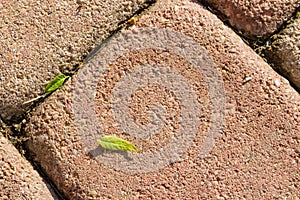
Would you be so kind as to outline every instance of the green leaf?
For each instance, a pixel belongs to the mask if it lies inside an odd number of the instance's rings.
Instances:
[[[104,148],[110,150],[116,150],[127,151],[131,151],[138,152],[138,149],[131,143],[127,141],[117,137],[116,136],[108,135],[109,136],[105,136],[99,139],[97,139],[97,142]]]
[[[61,87],[67,78],[69,78],[69,76],[62,74],[60,74],[58,75],[48,83],[44,90],[45,93],[52,92]]]

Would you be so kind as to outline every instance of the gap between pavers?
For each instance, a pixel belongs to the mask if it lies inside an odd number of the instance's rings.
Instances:
[[[18,200],[25,199],[29,200],[32,199],[41,199],[45,200],[58,199],[52,195],[43,179],[39,175],[33,168],[29,162],[25,158],[21,156],[16,148],[0,133],[0,196],[2,200],[20,199]]]
[[[247,38],[254,39],[265,39],[269,37],[281,27],[285,21],[289,19],[300,5],[300,0],[277,0],[257,1],[239,0],[241,1],[229,0],[203,0],[219,11],[225,16],[223,19],[227,21],[239,31]]]
[[[297,198],[300,194],[298,188],[300,171],[299,167],[300,95],[267,64],[231,30],[197,2],[168,0],[159,2],[129,30],[128,34],[111,41],[104,46],[102,50],[69,81],[51,96],[31,114],[30,121],[25,129],[26,135],[32,137],[27,145],[33,157],[41,166],[62,192],[72,199],[191,199],[200,198],[209,199],[244,198],[248,199]],[[153,160],[153,165],[148,165],[150,172],[141,174],[144,164],[138,169],[134,162],[150,161],[136,158],[154,152],[161,152],[165,145],[185,135],[176,135],[180,125],[180,111],[183,107],[175,96],[175,91],[169,91],[156,84],[138,88],[130,97],[129,118],[133,118],[137,124],[152,125],[151,120],[162,119],[166,124],[162,127],[162,132],[145,139],[136,137],[120,129],[122,118],[116,118],[118,110],[113,110],[126,94],[119,91],[130,89],[130,80],[136,80],[132,73],[140,76],[142,82],[143,73],[133,70],[141,66],[149,66],[145,70],[154,65],[163,66],[163,72],[175,78],[180,76],[171,70],[178,71],[189,84],[196,97],[198,107],[195,111],[198,117],[197,134],[185,151],[176,152],[177,148],[169,149],[176,157],[169,160],[164,168],[150,171],[166,160]],[[158,31],[166,28],[191,39],[186,43],[181,43],[174,49],[153,48],[130,50],[107,66],[103,66],[105,60],[113,54],[112,47],[117,51],[130,49],[130,43],[146,44],[147,38],[138,31],[145,27],[159,28],[150,33],[161,33],[160,37],[173,36]],[[95,140],[103,134],[115,134],[126,138],[138,146],[140,154],[103,151],[97,144]],[[207,136],[210,129],[219,124],[210,116],[215,116],[213,104],[217,100],[208,98],[223,92],[214,90],[206,81],[213,80],[219,83],[217,74],[221,74],[226,96],[224,128]],[[180,55],[175,54],[183,48],[194,48],[194,52],[200,52],[194,59],[204,58],[199,64],[209,70],[216,66],[217,72],[215,77],[206,77],[193,68],[192,64],[185,59],[190,52]],[[85,99],[85,104],[80,104],[83,111],[95,108],[96,116],[84,113],[82,118],[77,118],[74,110],[78,110],[78,103],[85,94],[90,94],[92,78],[85,77],[81,71],[93,74],[99,78],[95,99]],[[153,78],[162,74],[155,68],[153,72],[149,72]],[[150,116],[147,109],[152,109],[158,113]],[[90,123],[96,121],[99,125],[89,128]],[[165,44],[158,40],[153,42],[157,45]],[[166,113],[165,118],[161,116],[161,109]],[[148,103],[156,105],[155,107],[147,107]],[[94,68],[103,70],[93,72]],[[219,117],[222,119],[222,111]]]
[[[274,68],[281,73],[291,81],[295,86],[300,93],[300,12],[299,10],[294,20],[289,23],[286,28],[282,30],[271,38],[271,43],[266,49],[265,53],[272,63],[274,63]]]
[[[44,88],[48,81],[61,72],[66,72],[82,61],[85,56],[98,44],[103,40],[109,36],[112,31],[116,30],[118,26],[122,21],[126,20],[136,12],[153,1],[145,0],[127,1],[129,0],[105,1],[76,1],[72,0],[64,1],[57,0],[46,2],[31,0],[29,1],[4,1],[0,2],[0,7],[1,11],[0,16],[1,21],[0,46],[0,103],[1,117],[7,122],[13,123],[18,120],[29,105],[23,105],[22,103],[37,96],[42,93]]]

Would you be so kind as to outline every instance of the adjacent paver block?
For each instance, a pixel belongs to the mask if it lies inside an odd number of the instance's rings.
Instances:
[[[282,73],[300,90],[300,12],[298,12],[296,19],[292,21],[289,25],[278,34],[273,36],[272,39],[273,41],[270,48],[267,49],[266,54],[271,60],[274,64],[274,67]]]
[[[175,1],[160,1],[131,28],[118,35],[103,47],[91,61],[87,64],[61,88],[52,95],[33,112],[25,131],[32,138],[27,144],[34,158],[63,192],[71,199],[253,199],[294,199],[300,196],[299,187],[300,170],[299,166],[300,96],[289,84],[286,80],[274,72],[271,67],[215,16],[197,3],[185,0]],[[140,153],[131,153],[113,152],[102,149],[95,140],[107,134],[116,135],[132,142],[138,147]]]
[[[22,157],[12,144],[5,138],[4,138],[0,132],[0,193],[1,199],[5,200],[16,199],[28,199],[26,200],[35,199],[40,199],[49,200],[54,199],[51,194],[43,180],[26,159]]]
[[[105,1],[76,1],[72,0],[64,1],[56,0],[48,2],[29,0],[31,1],[2,1],[0,4],[0,25],[1,29],[0,38],[0,102],[1,117],[6,121],[15,120],[28,108],[28,105],[22,105],[23,102],[35,97],[43,92],[43,89],[49,80],[59,73],[71,69],[83,59],[96,45],[109,36],[111,32],[117,28],[119,23],[129,18],[136,11],[145,6],[145,2],[151,2],[146,0],[128,1],[129,0]]]
[[[281,26],[283,22],[290,18],[295,11],[300,5],[300,0],[269,0],[265,1],[231,0],[204,0],[224,14],[228,19],[229,23],[246,36],[252,38],[265,38],[269,36]]]

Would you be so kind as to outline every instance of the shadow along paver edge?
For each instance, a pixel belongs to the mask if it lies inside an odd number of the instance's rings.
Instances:
[[[55,199],[52,195],[43,179],[40,176],[33,168],[29,162],[23,157],[19,153],[15,147],[0,133],[0,167],[1,165],[0,174],[0,193],[1,199],[50,199]]]
[[[1,116],[6,123],[18,121],[30,105],[23,105],[24,102],[36,97],[43,92],[43,89],[50,80],[60,73],[69,71],[76,65],[80,63],[90,50],[106,38],[118,27],[119,23],[127,19],[138,10],[146,5],[147,0],[128,1],[126,0],[95,2],[97,1],[60,1],[56,0],[51,2],[27,1],[6,1],[0,2],[0,6],[1,12],[0,17],[1,21],[0,46],[0,104]]]
[[[214,7],[222,13],[227,18],[223,20],[228,20],[231,25],[241,32],[248,38],[255,39],[265,39],[269,37],[283,25],[283,23],[289,19],[300,5],[300,0],[280,0],[254,1],[250,1],[244,0],[240,1],[228,0],[204,0],[206,2]]]
[[[299,142],[297,134],[300,130],[299,102],[300,98],[298,93],[281,77],[236,35],[219,20],[200,5],[189,1],[161,1],[151,9],[149,13],[141,17],[140,21],[131,29],[145,27],[168,27],[190,36],[202,46],[208,50],[223,77],[227,98],[226,111],[227,115],[224,129],[212,152],[199,160],[198,151],[202,141],[198,137],[194,144],[184,156],[182,162],[176,162],[162,170],[146,174],[137,174],[131,176],[106,166],[98,160],[90,156],[81,139],[76,132],[72,110],[72,102],[73,80],[69,81],[60,89],[51,96],[33,112],[25,132],[33,137],[28,146],[35,158],[62,191],[70,198],[167,198],[192,198],[196,196],[206,198],[229,198],[233,197],[258,198],[288,197],[293,198],[299,195],[295,185],[299,170],[297,166],[297,149]],[[252,77],[250,81],[244,83],[245,77]]]
[[[280,72],[292,82],[298,89],[300,91],[300,37],[300,10],[297,14],[296,19],[292,20],[290,24],[284,29],[277,34],[271,37],[271,41],[274,41],[270,45],[266,50],[266,56],[270,59],[273,64],[274,62],[274,68]]]

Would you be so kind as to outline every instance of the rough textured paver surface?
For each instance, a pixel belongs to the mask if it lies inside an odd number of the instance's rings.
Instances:
[[[77,64],[98,44],[109,35],[111,31],[115,30],[120,22],[126,20],[135,12],[145,4],[146,0],[141,0],[131,1],[125,0],[109,1],[73,1],[75,0],[61,1],[57,0],[44,2],[31,0],[32,1],[0,1],[0,25],[1,29],[0,38],[0,102],[1,117],[6,121],[15,120],[28,108],[28,105],[22,105],[23,102],[37,96],[41,93],[47,82],[61,71],[65,71]]]
[[[278,34],[274,35],[272,38],[272,42],[271,47],[267,48],[266,54],[271,60],[274,64],[274,67],[282,73],[300,90],[300,12],[298,12],[295,20],[292,20],[290,24]]]
[[[245,0],[204,0],[224,14],[231,25],[238,29],[240,31],[246,36],[252,38],[265,38],[269,36],[281,26],[283,22],[290,18],[295,11],[300,5],[300,0],[273,0],[263,1],[255,0],[251,1]]]
[[[1,199],[5,200],[16,199],[25,199],[29,200],[34,199],[40,199],[49,200],[54,199],[51,194],[43,180],[26,159],[20,155],[16,148],[0,133],[0,195]]]
[[[92,75],[94,69],[106,69],[95,72],[94,76],[99,78],[92,98],[86,98],[86,104],[80,104],[79,110],[94,110],[97,117],[90,116],[91,113],[83,113],[82,118],[75,117],[81,95],[90,97],[92,77],[88,78],[79,73],[52,95],[32,113],[25,131],[31,138],[27,145],[33,157],[43,168],[61,191],[71,199],[243,199],[297,199],[300,195],[299,189],[300,171],[299,165],[300,97],[296,91],[235,34],[216,17],[196,2],[169,0],[159,2],[132,27],[127,31],[131,33],[112,40],[88,63],[81,70]],[[187,83],[192,86],[181,92],[191,90],[196,100],[191,102],[197,104],[196,115],[196,137],[192,140],[191,145],[182,144],[177,140],[178,146],[171,146],[169,159],[166,166],[156,170],[162,160],[143,160],[144,155],[162,155],[164,146],[191,133],[177,134],[186,114],[180,109],[188,109],[189,105],[184,104],[177,99],[178,90],[172,91],[172,87],[149,82],[137,88],[128,97],[126,92],[120,93],[135,84],[136,77],[140,77],[141,85],[144,74],[137,70],[141,66],[149,66],[141,69],[151,75],[148,81],[160,77],[165,80],[163,75],[168,72],[171,79],[181,77],[180,88]],[[132,141],[140,150],[139,154],[104,151],[96,144],[96,139],[104,134],[114,134]],[[115,110],[125,95],[129,104],[125,118],[131,118],[139,127],[129,126],[134,131],[140,127],[150,127],[162,119],[165,123],[157,134],[143,137],[131,135],[123,125],[122,116]],[[214,98],[216,93],[222,96],[222,92],[214,90],[214,85],[210,85],[210,80],[220,83],[217,77],[204,76],[215,66],[222,79],[226,98],[224,127],[218,132],[210,132],[218,123],[214,117],[219,111],[214,108],[218,98]],[[163,48],[159,45],[165,44],[169,47],[173,46],[172,39],[168,42],[158,40],[154,41],[159,48],[148,46],[147,38],[138,31],[146,27],[159,28],[149,33],[158,33],[162,38],[170,36],[174,41],[186,37],[191,38],[173,48]],[[189,59],[190,51],[182,52],[185,47],[199,53],[194,59],[203,58],[198,64],[205,67],[201,74],[194,68],[195,64]],[[112,55],[112,48],[125,50],[123,54],[108,64],[104,60]],[[165,117],[159,112],[155,115],[149,115],[149,110],[157,111],[157,107],[164,111]],[[99,128],[89,126],[92,121],[98,122]],[[187,145],[187,150],[177,153],[183,145]],[[184,37],[172,37],[174,31]],[[169,28],[168,32],[158,32],[164,28]],[[141,44],[139,48],[131,49],[133,45]],[[161,71],[150,66],[160,66]],[[149,170],[143,171],[146,166]]]

